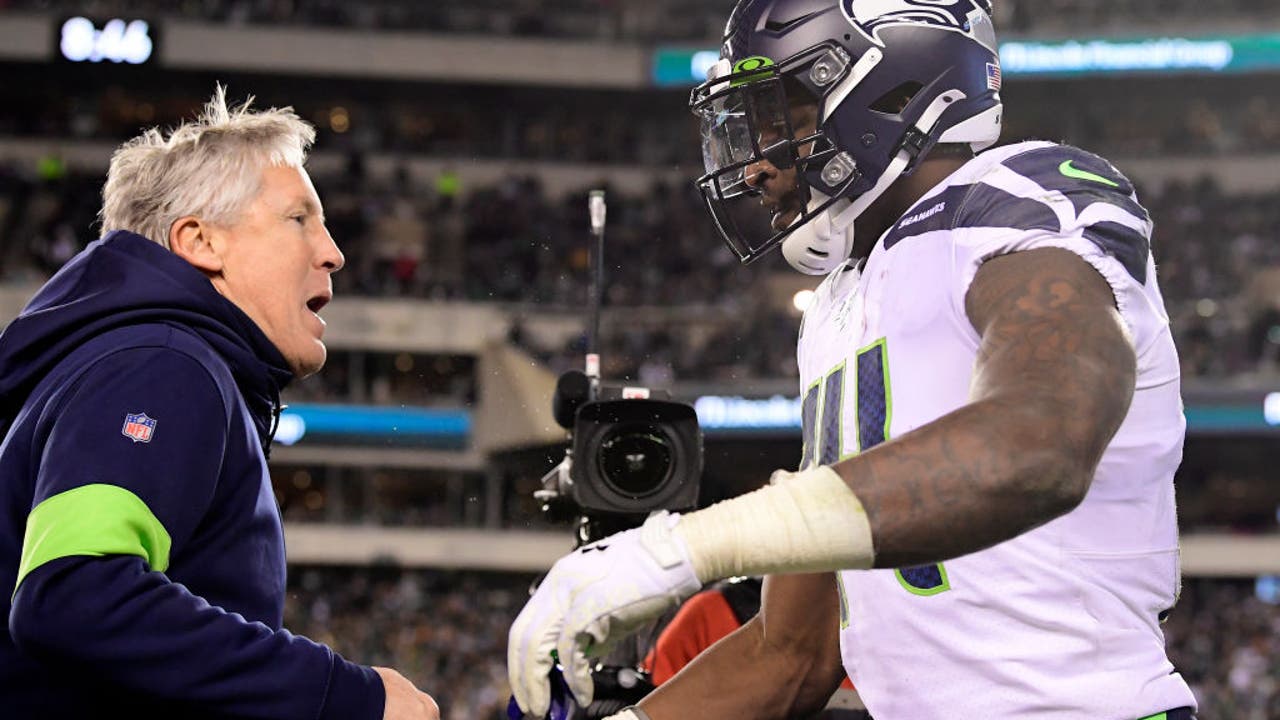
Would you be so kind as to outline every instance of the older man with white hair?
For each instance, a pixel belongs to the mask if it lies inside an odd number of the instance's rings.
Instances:
[[[327,230],[320,201],[303,165],[315,131],[289,109],[229,109],[221,86],[200,117],[166,135],[153,128],[119,148],[111,161],[101,213],[103,236],[59,270],[0,337],[0,418],[5,434],[0,456],[0,596],[8,623],[0,638],[0,701],[5,718],[135,717],[439,720],[437,704],[394,670],[361,666],[282,628],[286,568],[282,526],[265,458],[280,411],[279,392],[289,381],[318,372],[327,358],[319,312],[332,298],[331,274],[342,268],[344,258]]]

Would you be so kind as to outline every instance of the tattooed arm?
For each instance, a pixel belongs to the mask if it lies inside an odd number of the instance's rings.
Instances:
[[[858,495],[871,522],[876,567],[899,567],[936,562],[977,551],[1014,537],[1070,511],[1083,500],[1102,453],[1127,413],[1135,385],[1135,353],[1107,282],[1081,258],[1063,249],[1038,249],[991,259],[979,269],[966,298],[966,312],[982,339],[971,388],[971,403],[925,426],[835,466],[835,470]]]
[[[943,561],[1005,541],[1069,511],[1084,498],[1099,458],[1127,412],[1135,380],[1135,355],[1106,281],[1078,256],[1060,249],[1037,249],[1000,257],[982,265],[966,298],[967,312],[982,341],[973,379],[970,404],[920,428],[833,467],[860,499],[870,520],[877,567],[900,567]],[[836,613],[828,596],[825,612],[813,612],[819,575],[783,575],[770,578],[763,612],[753,622],[718,643],[640,705],[656,720],[691,717],[694,706],[702,717],[779,717],[787,707],[813,711],[841,679],[832,627]],[[733,692],[721,691],[726,678],[737,679]],[[791,688],[806,688],[802,699],[786,692]],[[791,587],[807,589],[798,596]]]

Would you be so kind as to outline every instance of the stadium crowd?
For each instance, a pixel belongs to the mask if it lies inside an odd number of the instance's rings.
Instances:
[[[413,298],[503,303],[524,314],[540,307],[579,308],[585,298],[588,257],[584,194],[554,198],[533,178],[514,176],[493,187],[463,188],[456,177],[416,178],[404,172],[388,183],[366,179],[357,164],[343,175],[317,178],[332,230],[347,254],[348,267],[334,278],[339,295]],[[761,276],[782,267],[777,257],[743,269],[719,243],[691,186],[657,185],[640,197],[611,194],[606,303],[615,308],[706,306],[720,317],[717,331],[682,332],[678,323],[663,328],[634,320],[605,327],[604,346],[610,376],[662,384],[671,380],[794,376],[795,314],[765,303],[757,291]],[[1156,222],[1155,253],[1188,376],[1213,377],[1280,370],[1280,209],[1272,194],[1228,195],[1207,180],[1141,193]],[[100,178],[67,171],[56,158],[48,158],[35,169],[0,165],[0,279],[34,281],[48,275],[92,239]],[[581,356],[581,346],[543,347],[527,340],[527,348],[557,369]]]
[[[324,96],[297,95],[284,79],[261,78],[250,86],[263,104],[290,103],[319,129],[318,147],[327,152],[411,154],[453,159],[517,159],[557,163],[625,164],[658,168],[697,163],[697,121],[687,111],[685,90],[634,92],[518,87],[492,88],[443,84],[385,85],[372,95],[364,83],[334,79]],[[1133,102],[1131,84],[1113,80],[1044,83],[1010,82],[1006,92],[1012,109],[1005,119],[1005,138],[1062,138],[1109,157],[1184,156],[1210,153],[1241,154],[1280,150],[1280,118],[1274,92],[1246,78],[1156,78],[1145,83],[1142,102]],[[140,79],[127,84],[109,81],[78,87],[72,95],[32,82],[0,88],[0,100],[28,109],[22,114],[0,114],[0,136],[122,141],[145,125],[173,125],[197,109],[202,101],[204,80],[181,87]],[[1195,102],[1186,101],[1187,82],[1194,88]],[[504,111],[494,111],[494,96],[500,96]],[[250,87],[233,81],[232,91]]]
[[[376,567],[355,569],[311,567],[292,571],[285,610],[285,627],[328,645],[352,660],[376,666],[393,666],[436,699],[442,709],[441,720],[499,720],[504,718],[509,694],[505,664],[507,629],[527,597],[529,575],[492,575],[438,571],[400,571],[393,567]]]
[[[1251,582],[1196,579],[1184,582],[1179,602],[1164,627],[1171,660],[1191,685],[1200,703],[1198,717],[1238,720],[1272,720],[1280,716],[1280,605],[1264,602],[1257,597]]]
[[[0,8],[85,14],[102,17],[126,15],[156,18],[175,15],[219,23],[294,25],[366,30],[410,30],[514,36],[645,41],[717,40],[723,26],[724,0],[665,0],[641,3],[616,0],[450,0],[427,3],[399,0],[354,3],[331,0],[191,0],[183,2],[107,0],[0,0]],[[1156,24],[1198,22],[1208,14],[1222,21],[1239,20],[1257,12],[1257,4],[1246,0],[1217,0],[1207,3],[1194,0],[1130,0],[1120,3],[1098,0],[997,0],[993,4],[998,28],[1006,32],[1027,33],[1064,27],[1119,28]]]
[[[494,720],[505,717],[508,690],[504,666],[507,629],[525,600],[531,577],[521,574],[503,575],[378,567],[357,569],[308,567],[291,571],[285,625],[298,633],[332,645],[338,651],[363,662],[394,665],[439,701],[446,720]],[[1208,719],[1271,720],[1280,714],[1280,606],[1257,599],[1251,582],[1197,579],[1185,582],[1179,603],[1164,626],[1173,663],[1188,680],[1200,701],[1200,717]]]

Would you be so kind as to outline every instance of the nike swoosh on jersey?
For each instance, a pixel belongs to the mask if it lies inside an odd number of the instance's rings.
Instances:
[[[1118,188],[1119,184],[1105,177],[1083,170],[1074,167],[1071,160],[1066,160],[1058,168],[1060,173],[1065,177],[1092,181]]]

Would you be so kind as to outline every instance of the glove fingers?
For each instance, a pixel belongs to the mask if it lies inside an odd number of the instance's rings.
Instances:
[[[557,646],[557,650],[567,685],[580,705],[585,707],[593,701],[594,687],[591,677],[591,664],[586,655],[586,650],[592,643],[592,637],[584,632],[576,632],[566,627],[561,633]]]
[[[550,706],[549,674],[553,664],[551,652],[559,623],[550,624],[536,613],[521,612],[509,632],[508,657],[508,671],[512,692],[518,704],[525,712],[544,717]],[[525,610],[534,608],[532,604]]]
[[[604,616],[589,624],[579,633],[579,637],[585,638],[582,642],[583,652],[587,658],[601,658],[611,653],[621,639],[629,635],[629,631],[624,630],[618,631],[612,618]]]

